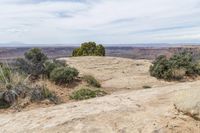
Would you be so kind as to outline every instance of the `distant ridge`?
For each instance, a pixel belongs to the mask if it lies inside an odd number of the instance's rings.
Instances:
[[[175,44],[171,43],[144,43],[128,44],[124,44],[120,43],[122,44],[103,44],[104,46],[109,47],[153,47],[157,48],[162,47],[160,48],[169,47],[188,47],[193,46],[191,47],[200,46],[200,43],[173,43]],[[32,47],[45,47],[43,48],[50,47],[77,47],[81,45],[79,44],[66,44],[68,43],[64,44],[28,44],[17,42],[18,43],[14,42],[15,43],[0,43],[0,47],[3,48],[7,48],[11,47],[12,49],[12,47],[17,48],[17,47],[19,48],[23,48],[23,47],[27,48]]]

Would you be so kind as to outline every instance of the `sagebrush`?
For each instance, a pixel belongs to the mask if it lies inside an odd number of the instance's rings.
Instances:
[[[88,84],[89,85],[95,87],[99,87],[97,88],[101,87],[101,85],[98,80],[97,80],[91,75],[84,75],[83,78],[83,80],[87,82]]]
[[[41,49],[35,48],[34,48],[30,50],[24,54],[24,58],[18,58],[16,61],[17,70],[18,68],[20,71],[29,75],[32,75],[30,76],[34,78],[32,79],[37,79],[42,75],[45,73],[45,69],[44,64],[46,60],[47,62],[48,58],[44,53],[43,53]]]
[[[50,76],[51,80],[55,82],[57,84],[69,84],[73,82],[77,77],[79,73],[77,69],[70,67],[57,67],[59,68],[55,68],[51,73]]]
[[[70,96],[71,99],[80,100],[84,100],[97,97],[99,96],[103,96],[107,94],[107,93],[103,91],[98,89],[97,90],[90,88],[84,87],[78,90],[73,92]]]
[[[165,56],[160,56],[157,58],[156,59],[150,67],[150,72],[151,76],[153,76],[159,79],[172,80],[179,80],[183,78],[185,77],[183,76],[195,76],[200,75],[200,66],[198,62],[194,59],[191,53],[186,52],[182,52],[174,55],[170,58],[169,59]]]

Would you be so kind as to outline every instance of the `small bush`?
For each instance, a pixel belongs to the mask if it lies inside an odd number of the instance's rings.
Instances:
[[[8,90],[4,92],[3,97],[4,101],[5,101],[10,104],[12,104],[16,102],[18,98],[18,97],[17,93],[13,90]]]
[[[48,62],[45,62],[44,66],[45,64],[45,75],[49,78],[50,78],[50,74],[54,69],[58,67],[59,66],[55,63],[50,61],[46,61]]]
[[[98,87],[97,88],[101,87],[101,85],[93,76],[89,75],[85,75],[84,77],[83,75],[83,80],[85,81],[90,85],[94,87]]]
[[[51,73],[50,76],[51,80],[55,82],[57,84],[68,84],[74,81],[74,79],[78,76],[79,72],[78,73],[77,69],[69,67],[57,67],[59,68],[55,68]]]
[[[18,97],[23,98],[25,98],[29,92],[30,92],[32,88],[31,87],[26,85],[22,83],[18,83],[18,84],[13,86],[12,89],[17,93]]]
[[[11,105],[5,102],[4,100],[0,99],[0,109],[6,109],[10,107]]]
[[[4,92],[0,92],[0,109],[5,109],[10,107],[10,104],[5,101],[4,100],[4,95],[3,97]]]
[[[55,68],[62,67],[66,66],[66,63],[58,60],[48,60],[44,63],[45,71],[45,75],[49,78],[50,78],[50,74]]]
[[[99,96],[103,96],[106,95],[106,92],[99,90],[93,90],[86,88],[82,88],[72,93],[70,97],[71,99],[80,100],[84,100],[97,97]]]
[[[36,48],[34,48],[30,50],[24,54],[24,57],[26,58],[19,58],[17,59],[15,64],[16,64],[18,70],[19,70],[24,73],[29,74],[36,79],[40,77],[39,76],[44,74],[45,72],[44,64],[47,59],[48,59],[46,55],[41,51],[43,50]]]
[[[15,71],[15,69],[13,69],[13,67],[7,64],[2,64],[0,67],[0,87],[3,89],[12,89],[12,88],[20,83],[24,82],[24,81],[26,77],[24,75],[20,73]]]
[[[164,56],[160,56],[154,61],[152,66],[150,66],[150,72],[151,76],[153,76],[159,79],[172,80],[179,80],[183,78],[185,77],[183,76],[193,76],[200,75],[200,65],[196,62],[198,61],[194,60],[191,54],[186,52],[182,52],[174,55],[170,58],[168,59]]]
[[[34,102],[39,102],[43,100],[48,99],[54,103],[56,103],[54,104],[58,103],[58,97],[54,94],[56,93],[51,92],[49,89],[44,86],[36,86],[36,89],[35,87],[31,93],[31,101]]]
[[[18,97],[17,93],[13,90],[8,90],[4,92],[3,92],[1,100],[5,102],[6,104],[11,105],[17,101]]]
[[[105,47],[104,49],[103,45],[98,45],[94,42],[88,42],[81,44],[81,47],[79,48],[74,49],[73,54],[72,52],[72,56],[105,56]]]
[[[53,62],[60,66],[66,67],[67,65],[65,60],[55,60],[54,58]]]

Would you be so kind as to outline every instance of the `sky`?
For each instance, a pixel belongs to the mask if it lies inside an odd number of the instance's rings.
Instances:
[[[148,43],[200,43],[200,0],[0,0],[0,44],[44,44],[48,45],[55,44],[78,44],[83,42],[92,41],[103,44],[125,44]]]

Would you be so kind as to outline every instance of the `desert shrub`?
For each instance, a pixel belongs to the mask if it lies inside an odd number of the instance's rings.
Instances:
[[[58,65],[57,64],[53,62],[48,61],[46,62],[45,63],[45,75],[49,78],[50,78],[50,74],[54,69],[58,67]]]
[[[190,53],[182,52],[183,53],[179,53],[172,56],[171,58],[167,59],[166,56],[160,56],[154,61],[152,66],[150,66],[150,72],[151,76],[153,76],[159,79],[172,80],[179,80],[183,78],[185,76],[195,76],[200,74],[200,67],[196,60],[195,61]]]
[[[165,78],[166,72],[169,68],[168,60],[167,60],[165,56],[159,56],[158,59],[157,57],[155,61],[154,61],[152,66],[150,66],[150,72],[151,76],[153,76],[159,78]]]
[[[152,87],[148,85],[144,85],[143,87],[144,89],[148,89],[152,88]]]
[[[12,104],[16,102],[18,97],[17,93],[13,90],[8,90],[3,93],[3,98],[5,102],[11,105]]]
[[[0,82],[6,84],[10,82],[11,78],[11,70],[8,66],[2,65],[0,67]]]
[[[73,92],[70,96],[71,99],[79,100],[83,100],[93,98],[100,96],[102,96],[106,95],[106,92],[99,90],[93,90],[89,88],[82,88],[78,90]]]
[[[5,109],[10,107],[11,105],[5,101],[4,101],[3,97],[3,93],[1,91],[0,96],[0,109]]]
[[[49,92],[45,90],[47,89],[43,86],[39,86],[35,85],[37,86],[32,90],[31,95],[31,99],[32,103],[34,101],[41,101],[47,98],[52,94],[48,93]]]
[[[34,102],[39,102],[43,100],[48,99],[52,102],[56,104],[60,101],[59,100],[55,93],[50,91],[49,89],[44,86],[42,86],[36,85],[35,88],[32,89],[31,96],[31,101]]]
[[[52,61],[60,66],[64,66],[63,67],[67,66],[66,61],[64,60],[57,60],[55,59]]]
[[[18,96],[18,97],[23,98],[25,98],[29,92],[30,92],[32,88],[30,86],[26,85],[23,83],[19,83],[16,85],[12,86],[12,88],[16,93]]]
[[[49,78],[50,78],[50,74],[55,68],[62,67],[66,66],[66,63],[62,61],[56,60],[48,60],[44,63],[45,71],[45,75]]]
[[[89,89],[80,89],[80,90],[73,92],[71,96],[70,97],[71,99],[80,100],[88,99],[96,97],[96,95],[95,91],[93,91]]]
[[[7,91],[0,92],[0,109],[2,109],[9,108],[12,104],[17,102],[18,97],[17,93],[13,90],[5,90]]]
[[[105,56],[105,50],[104,46],[100,44],[101,45],[97,45],[95,51],[95,55],[98,56]]]
[[[85,75],[84,77],[83,75],[83,80],[85,81],[90,85],[94,87],[99,87],[97,88],[101,87],[101,85],[93,76],[89,75]]]
[[[74,49],[73,54],[72,52],[72,56],[105,56],[105,47],[104,49],[103,45],[98,45],[94,42],[88,42],[81,44],[81,47],[79,48]]]
[[[19,86],[17,85],[24,83],[25,81],[26,76],[25,78],[25,76],[13,70],[12,67],[9,66],[4,64],[4,65],[0,67],[0,87],[3,89],[9,90],[14,89],[12,88]]]
[[[34,48],[30,50],[24,54],[24,57],[26,58],[20,58],[16,60],[16,65],[18,69],[27,74],[29,74],[33,77],[37,78],[41,75],[45,73],[45,69],[44,64],[47,59],[48,59],[46,55],[43,53],[42,53],[41,49],[35,48]]]
[[[24,78],[20,75],[12,70],[11,70],[9,66],[3,67],[4,68],[0,68],[1,69],[0,78],[1,76],[0,81],[1,81],[0,83],[2,92],[0,94],[0,108],[7,108],[14,104],[15,103],[17,103],[19,97],[22,98],[26,97],[27,89],[23,84],[24,82]]]
[[[56,83],[57,84],[68,84],[74,81],[74,80],[78,75],[79,73],[77,69],[70,67],[60,67],[56,68],[52,71],[50,75],[50,79]]]

